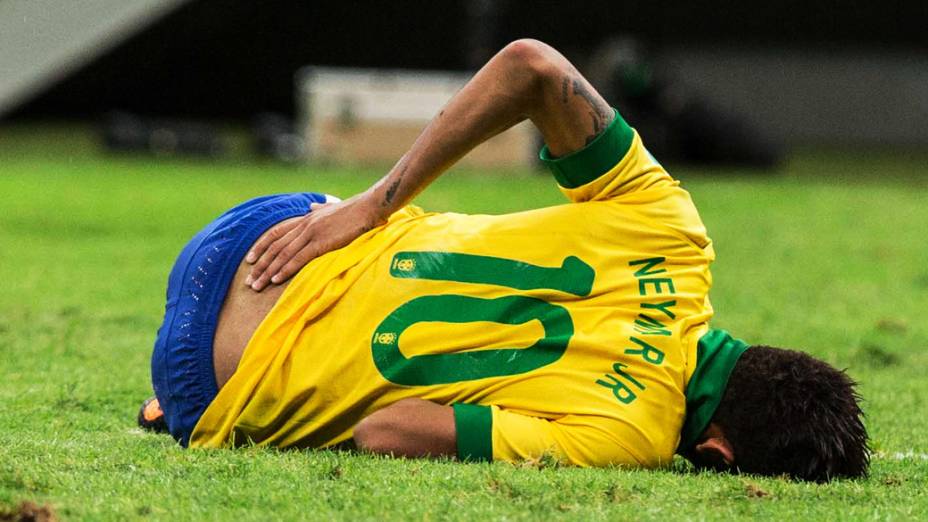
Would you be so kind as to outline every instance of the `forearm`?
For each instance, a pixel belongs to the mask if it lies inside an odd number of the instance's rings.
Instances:
[[[355,427],[353,436],[356,444],[359,449],[376,453],[407,457],[451,457],[456,455],[456,435],[453,409],[449,406],[445,406],[421,399],[404,399],[372,414],[364,419]]]
[[[554,49],[537,41],[521,40],[509,45],[494,56],[448,103],[421,133],[410,149],[384,177],[368,191],[368,196],[379,203],[383,219],[412,200],[419,192],[477,145],[526,119],[531,119],[541,132],[552,153],[560,155],[579,149],[612,119],[612,111],[568,61]]]
[[[427,126],[409,150],[385,176],[368,190],[341,203],[318,207],[295,223],[275,226],[254,245],[245,261],[255,264],[244,283],[259,292],[271,282],[278,283],[285,281],[311,260],[325,253],[345,246],[362,234],[386,222],[391,214],[409,202],[432,181],[477,145],[527,118],[539,129],[552,156],[562,156],[582,148],[607,127],[614,117],[612,109],[566,59],[550,46],[533,40],[520,40],[508,45],[489,61]]]

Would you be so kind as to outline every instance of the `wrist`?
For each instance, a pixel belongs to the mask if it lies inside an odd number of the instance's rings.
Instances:
[[[407,168],[403,168],[398,174],[395,169],[368,190],[368,199],[371,203],[370,207],[374,212],[374,216],[380,220],[385,221],[396,211],[403,207],[409,198],[408,187],[404,186],[409,182],[403,178]]]
[[[385,203],[386,190],[383,186],[383,179],[360,195],[361,205],[369,223],[373,226],[377,226],[386,222],[392,213],[401,208]]]

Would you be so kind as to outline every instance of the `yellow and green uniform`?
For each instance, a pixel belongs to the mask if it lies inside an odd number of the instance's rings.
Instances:
[[[326,447],[351,438],[353,426],[367,415],[404,398],[416,397],[454,406],[459,458],[514,460],[548,454],[577,465],[625,464],[652,467],[669,463],[679,444],[687,410],[686,390],[697,367],[697,352],[717,354],[730,338],[714,332],[701,344],[712,311],[708,298],[713,248],[688,193],[650,156],[636,133],[617,114],[612,126],[583,150],[556,160],[541,151],[570,204],[500,216],[429,213],[410,205],[348,246],[315,259],[298,274],[251,338],[237,370],[197,423],[189,445],[207,447],[250,442],[279,446]],[[704,406],[691,433],[705,427],[734,362],[730,349],[715,359],[726,361],[702,372],[710,376],[698,390]]]

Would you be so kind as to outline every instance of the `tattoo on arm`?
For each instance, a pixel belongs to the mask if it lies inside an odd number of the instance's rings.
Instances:
[[[568,87],[570,82],[568,77],[564,77],[561,87],[562,103],[566,105],[568,102]]]
[[[599,96],[594,96],[578,78],[573,78],[572,83],[574,96],[580,96],[589,105],[590,109],[589,114],[592,120],[592,134],[586,137],[586,144],[591,143],[607,126],[613,116],[611,108]],[[567,78],[565,76],[562,92],[566,89]]]
[[[388,188],[383,201],[381,205],[385,207],[392,202],[401,180],[401,178],[394,181]]]
[[[397,179],[391,183],[386,192],[382,206],[385,207],[391,203],[392,203],[393,199],[407,169],[408,169],[408,165],[403,167],[403,169]]]

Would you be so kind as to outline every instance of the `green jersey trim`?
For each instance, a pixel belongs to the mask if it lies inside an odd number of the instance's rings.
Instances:
[[[482,405],[457,403],[453,405],[456,433],[457,458],[462,461],[484,461],[489,462],[493,460],[492,439],[492,412],[491,407]]]
[[[733,338],[727,331],[711,329],[698,342],[696,368],[685,390],[686,404],[686,416],[682,430],[678,452],[687,451],[693,447],[710,422],[725,392],[730,375],[739,358],[750,347],[747,343]]]
[[[547,145],[543,146],[539,154],[540,158],[552,172],[557,181],[562,187],[570,189],[582,186],[594,180],[610,170],[620,162],[628,152],[634,138],[634,132],[614,108],[615,117],[606,130],[601,133],[591,142],[583,148],[565,156],[557,158],[553,158]]]

